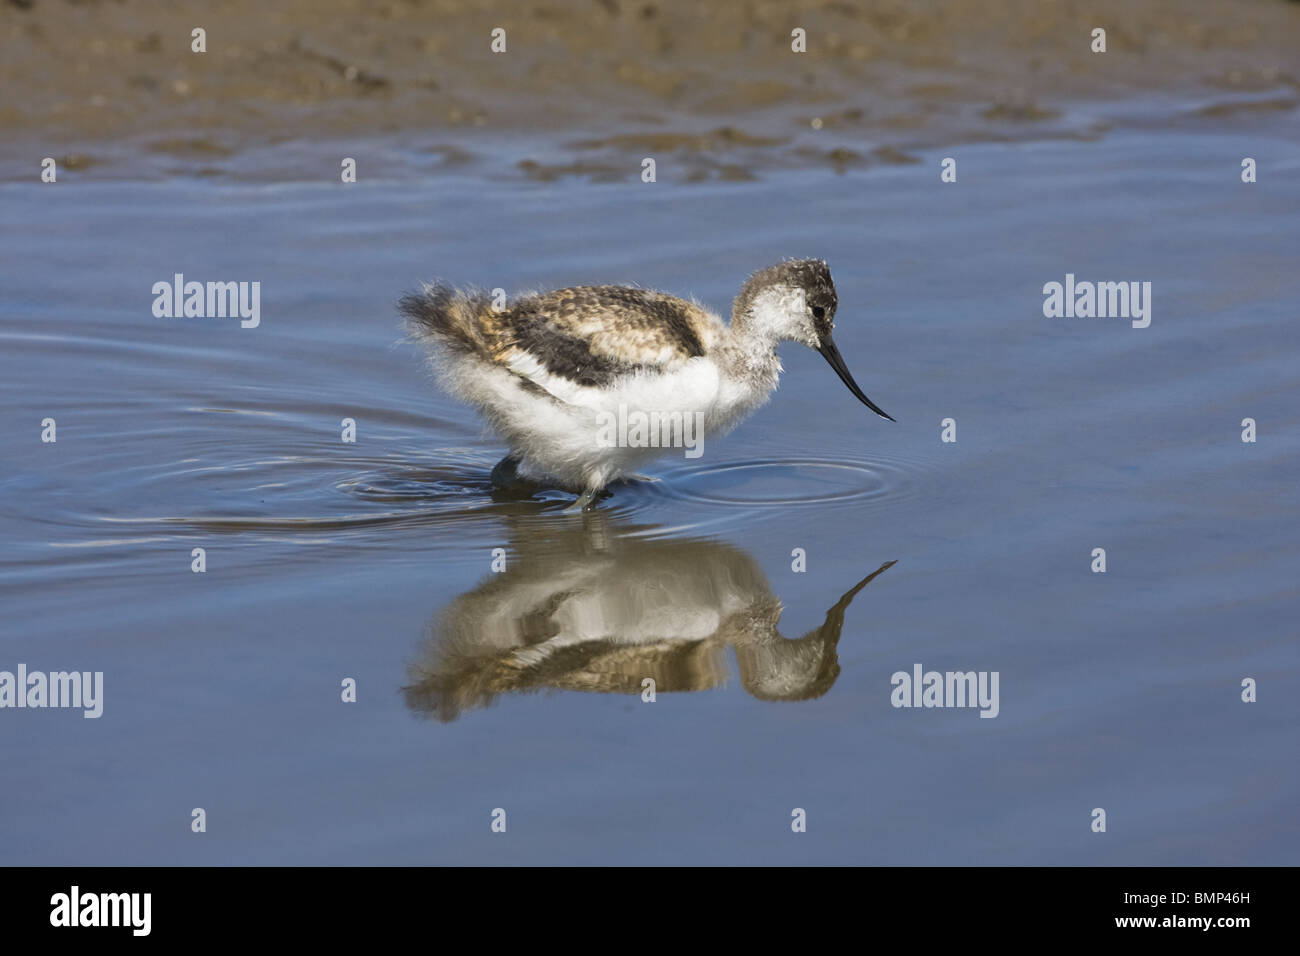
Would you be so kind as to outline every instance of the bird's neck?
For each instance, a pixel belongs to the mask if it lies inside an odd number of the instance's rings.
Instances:
[[[766,324],[756,321],[751,312],[734,312],[725,340],[719,350],[719,364],[729,380],[763,400],[776,388],[782,370],[777,353],[778,339]]]

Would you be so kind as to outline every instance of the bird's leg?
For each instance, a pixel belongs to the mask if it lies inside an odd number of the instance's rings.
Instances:
[[[520,459],[512,455],[508,455],[494,466],[491,473],[491,483],[495,489],[506,489],[516,480]]]
[[[638,473],[630,473],[625,476],[625,480],[630,481],[637,481],[654,483],[661,482],[662,478],[655,476],[646,475]]]
[[[580,513],[591,508],[597,495],[601,492],[601,488],[597,487],[588,487],[571,506],[565,509],[562,513],[567,514],[573,514]]]

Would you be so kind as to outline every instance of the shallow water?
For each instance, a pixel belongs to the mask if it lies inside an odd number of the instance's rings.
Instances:
[[[11,863],[446,863],[459,862],[1294,863],[1297,858],[1296,523],[1300,164],[1295,123],[1229,133],[1127,132],[1101,140],[962,147],[959,184],[939,185],[937,153],[917,164],[698,185],[487,182],[466,176],[339,187],[183,181],[1,188],[5,272],[0,383],[5,449],[0,472],[0,668],[103,670],[105,715],[13,709],[0,722],[6,777],[26,784],[0,788],[0,854]],[[771,404],[697,460],[664,458],[652,483],[620,485],[592,517],[560,514],[572,496],[494,497],[486,475],[503,450],[466,410],[436,391],[396,325],[396,296],[433,276],[507,290],[623,280],[694,296],[722,312],[752,269],[792,254],[826,256],[839,286],[838,343],[861,385],[899,424],[871,416],[812,352],[785,346],[786,375]],[[154,319],[150,287],[180,271],[189,279],[261,281],[261,326],[242,330],[234,319]],[[1043,318],[1041,286],[1070,272],[1082,279],[1152,281],[1153,322]],[[891,674],[924,668],[1000,672],[1000,714],[891,708]],[[1259,159],[1260,183],[1239,182],[1241,155]],[[1259,703],[1239,702],[1242,677],[1259,681]],[[495,807],[508,810],[508,837],[488,830]],[[791,808],[808,810],[808,833],[790,834]],[[1109,833],[1089,832],[1092,808],[1107,808]],[[190,833],[190,808],[207,810],[208,833]],[[653,705],[637,696],[645,675],[660,685]],[[339,702],[345,677],[358,681],[358,703]],[[1107,549],[1107,574],[1089,572],[1095,547]],[[1239,440],[1243,417],[1258,421],[1257,443]],[[39,441],[43,418],[57,420],[57,443]],[[356,444],[340,441],[341,419],[356,420]],[[940,442],[940,420],[952,417],[958,441]],[[195,547],[206,549],[207,572],[190,572]]]

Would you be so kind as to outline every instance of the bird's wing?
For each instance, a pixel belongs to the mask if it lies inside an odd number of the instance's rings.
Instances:
[[[495,361],[558,396],[570,387],[601,388],[628,374],[666,371],[681,363],[702,355],[719,340],[722,330],[721,322],[697,304],[652,291],[618,286],[589,286],[564,289],[523,298],[502,312],[484,315],[481,320]]]

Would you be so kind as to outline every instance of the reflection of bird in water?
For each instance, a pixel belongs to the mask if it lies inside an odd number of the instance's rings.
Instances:
[[[818,698],[832,686],[840,671],[836,649],[848,604],[866,584],[894,563],[888,562],[856,584],[827,613],[825,622],[799,639],[784,639],[777,629],[783,607],[754,560],[736,547],[705,539],[656,540],[610,535],[592,519],[582,531],[555,532],[523,544],[502,573],[492,575],[477,588],[457,598],[434,619],[418,660],[409,667],[411,684],[404,689],[410,709],[449,722],[465,710],[486,705],[499,693],[553,689],[640,694],[645,677],[654,679],[656,692],[703,690],[726,683],[725,649],[735,650],[741,683],[751,695],[768,701]]]

